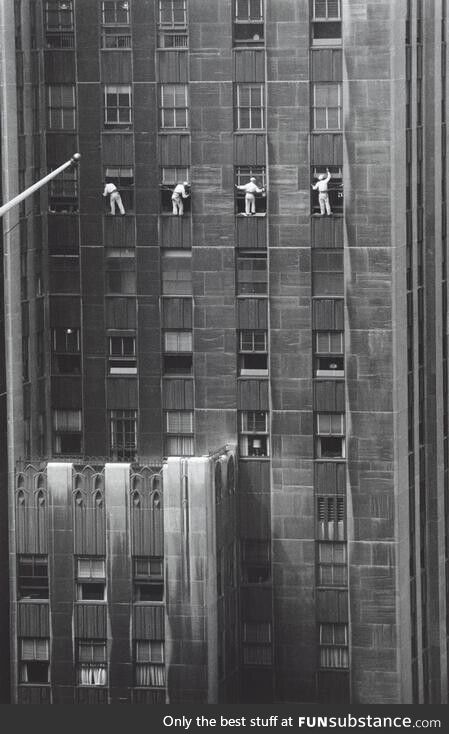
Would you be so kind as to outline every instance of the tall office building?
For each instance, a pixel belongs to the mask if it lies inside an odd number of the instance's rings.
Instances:
[[[2,569],[6,569],[6,525],[9,529],[9,610],[2,572],[1,616],[10,620],[11,660],[1,659],[4,691],[10,674],[12,703],[63,703],[252,702],[447,703],[448,694],[448,400],[446,76],[446,0],[4,0],[0,5],[0,46],[2,193],[4,202],[79,151],[81,160],[4,217],[4,352],[0,374],[1,438],[7,434],[7,450],[1,452]],[[112,212],[103,191],[106,181],[119,187],[125,213]],[[171,200],[175,185],[189,182],[182,216]],[[253,178],[257,189],[253,197],[240,188]],[[6,650],[8,629],[2,621],[0,632]]]

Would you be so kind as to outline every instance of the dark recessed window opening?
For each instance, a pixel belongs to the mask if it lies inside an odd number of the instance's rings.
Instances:
[[[164,369],[164,374],[191,374],[193,367],[193,354],[183,355],[177,354],[175,355],[165,355],[163,359]]]

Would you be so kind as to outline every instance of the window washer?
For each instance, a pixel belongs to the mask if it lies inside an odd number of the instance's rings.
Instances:
[[[111,214],[115,216],[116,210],[116,205],[117,205],[121,214],[124,215],[125,211],[120,194],[116,187],[114,183],[110,182],[105,184],[103,195],[105,197],[109,195],[110,199],[110,206]]]
[[[325,173],[318,174],[318,180],[316,184],[312,185],[312,190],[318,190],[318,197],[321,217],[326,213],[331,216],[332,212],[330,205],[328,189],[328,184],[331,178],[331,174],[327,167],[327,177]]]
[[[256,211],[255,202],[255,193],[265,194],[265,188],[259,188],[256,183],[256,178],[251,176],[249,183],[242,185],[236,185],[237,189],[245,191],[245,215],[250,216],[255,215]]]
[[[173,215],[177,215],[182,216],[184,212],[184,204],[183,199],[188,198],[189,194],[185,189],[190,185],[186,180],[181,184],[177,184],[175,187],[171,198],[172,202],[173,212],[172,210]]]

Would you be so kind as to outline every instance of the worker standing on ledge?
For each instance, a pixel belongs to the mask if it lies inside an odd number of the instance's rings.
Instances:
[[[323,173],[319,174],[317,183],[311,186],[313,190],[318,190],[319,193],[318,196],[321,217],[326,213],[330,216],[332,213],[330,205],[328,189],[328,183],[331,178],[331,173],[327,167],[327,176]]]
[[[120,194],[116,187],[114,183],[110,182],[105,184],[103,195],[105,197],[109,195],[110,199],[110,206],[111,214],[115,216],[116,206],[117,205],[119,209],[121,214],[124,215],[125,211]]]
[[[172,201],[172,211],[173,215],[177,215],[182,216],[184,212],[184,204],[183,199],[188,198],[189,194],[187,193],[186,189],[189,185],[187,181],[185,181],[181,184],[177,184],[174,189],[171,199]]]
[[[236,185],[237,189],[245,191],[245,216],[255,215],[256,211],[255,204],[255,193],[265,194],[265,188],[259,188],[256,183],[256,178],[251,176],[249,183],[242,185]]]

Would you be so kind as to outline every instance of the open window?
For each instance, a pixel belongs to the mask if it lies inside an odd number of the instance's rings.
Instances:
[[[166,430],[165,441],[165,452],[166,456],[190,456],[194,454],[193,416],[193,410],[169,410],[165,412],[165,426]]]
[[[53,414],[54,444],[55,454],[73,456],[81,453],[82,443],[82,417],[81,410],[65,409],[54,409]]]
[[[330,377],[339,378],[344,377],[344,333],[341,331],[316,331],[314,336],[315,338],[315,377]]]
[[[78,601],[105,601],[106,595],[105,560],[100,557],[86,557],[77,559],[77,592],[76,597]]]
[[[49,182],[48,206],[51,213],[72,213],[77,212],[79,207],[78,200],[78,170],[75,166],[64,170]]]
[[[254,330],[250,330],[246,329],[239,332],[239,375],[244,376],[264,376],[268,375],[267,331],[258,329]]]
[[[152,688],[161,688],[165,686],[165,667],[164,640],[135,640],[135,685],[139,687]]]
[[[234,0],[234,45],[263,45],[264,39],[264,27],[263,0]]]
[[[21,638],[19,641],[19,681],[23,684],[33,684],[37,685],[49,683],[49,666],[49,640],[46,638]]]
[[[343,185],[343,174],[341,166],[316,166],[311,169],[311,179],[312,183],[316,183],[320,174],[326,174],[326,167],[331,174],[331,178],[328,183],[328,189],[329,201],[332,214],[342,214],[344,206]],[[311,189],[312,195],[312,214],[320,214],[319,191]]]
[[[106,167],[105,172],[105,183],[114,183],[119,192],[126,212],[134,210],[134,171],[132,167]],[[105,212],[106,210],[109,214],[109,197],[104,197]]]
[[[312,15],[312,44],[315,46],[337,46],[341,45],[341,0],[313,0]]]
[[[105,0],[102,4],[102,18],[102,48],[110,50],[131,48],[130,8],[130,3],[125,0]]]
[[[125,334],[117,334],[115,335],[110,335],[108,339],[109,347],[109,360],[108,362],[110,375],[137,375],[136,345],[136,339],[135,335]]]
[[[52,330],[52,374],[81,374],[80,328],[75,327],[57,327]]]
[[[135,557],[133,561],[134,565],[134,600],[140,602],[162,602],[164,598],[163,557],[149,556],[147,557]]]
[[[74,48],[73,4],[71,0],[46,0],[45,5],[45,37],[47,48],[62,49]]]
[[[166,166],[161,168],[160,187],[160,203],[162,212],[172,214],[173,210],[173,206],[171,198],[176,185],[185,181],[189,182],[189,168],[186,166]],[[191,197],[189,196],[183,200],[183,204],[184,214],[190,213],[191,207]],[[186,193],[190,194],[190,188],[186,187]]]
[[[267,207],[266,186],[266,170],[265,166],[239,166],[235,168],[235,182],[236,186],[243,186],[249,183],[252,178],[255,179],[254,183],[259,189],[263,189],[263,192],[254,192],[255,213],[262,215],[266,214]],[[235,188],[235,198],[236,214],[245,214],[247,208],[245,204],[246,191]]]
[[[81,686],[103,686],[107,685],[107,645],[106,640],[77,640],[77,683]]]
[[[268,412],[259,410],[240,411],[239,449],[242,457],[250,457],[255,458],[269,456]]]
[[[163,366],[165,375],[188,375],[192,374],[193,366],[192,331],[180,331],[168,330],[164,332],[164,345]]]
[[[158,44],[159,48],[186,48],[188,44],[187,17],[187,4],[186,0],[159,0],[158,35]]]
[[[48,561],[47,556],[41,555],[18,555],[18,595],[19,599],[37,599],[41,600],[49,598]]]
[[[345,415],[342,413],[317,413],[316,438],[316,458],[336,459],[345,457]]]

